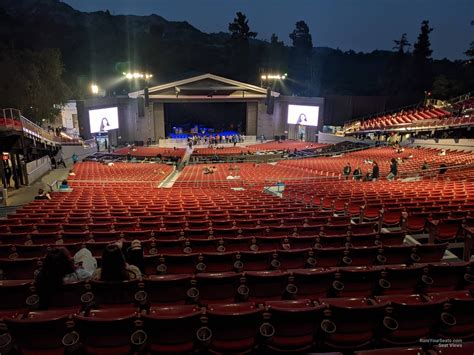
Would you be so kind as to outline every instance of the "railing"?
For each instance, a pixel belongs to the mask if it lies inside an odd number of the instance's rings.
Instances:
[[[63,133],[59,136],[44,129],[38,125],[21,115],[21,113],[18,109],[10,108],[0,109],[0,128],[6,128],[7,130],[22,131],[26,134],[55,143],[81,143],[82,140],[73,138]]]
[[[4,109],[0,109],[0,127],[4,127],[10,130],[20,131],[22,130],[21,115],[20,111],[16,109],[10,108],[6,108]]]
[[[48,140],[52,142],[56,142],[56,136],[50,132],[49,132],[26,118],[22,116],[21,117],[21,122],[23,127],[23,131],[28,134],[35,136],[35,137],[44,139]]]

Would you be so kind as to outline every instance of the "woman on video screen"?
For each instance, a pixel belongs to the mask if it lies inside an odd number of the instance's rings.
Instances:
[[[99,130],[102,132],[103,131],[105,131],[105,127],[110,127],[110,125],[108,120],[105,116],[101,121],[100,128]]]
[[[306,115],[303,113],[301,113],[298,118],[296,124],[304,125],[308,123]]]

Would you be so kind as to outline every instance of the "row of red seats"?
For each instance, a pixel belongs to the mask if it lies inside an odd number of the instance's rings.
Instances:
[[[469,292],[460,291],[444,293],[382,296],[373,298],[322,298],[317,301],[304,300],[268,301],[260,305],[249,302],[244,303],[212,304],[205,308],[191,305],[146,308],[138,312],[136,308],[126,307],[107,309],[89,309],[79,312],[65,310],[31,311],[23,315],[4,319],[7,329],[3,337],[8,345],[16,344],[24,353],[33,353],[40,350],[59,353],[80,349],[90,353],[99,354],[144,352],[149,353],[189,353],[197,350],[216,353],[271,352],[343,351],[374,348],[381,346],[419,346],[433,338],[471,340],[474,335],[474,299]]]
[[[266,250],[245,250],[221,252],[207,252],[199,253],[184,249],[172,249],[183,246],[173,245],[167,249],[163,248],[162,252],[158,254],[156,249],[144,257],[144,267],[146,275],[192,273],[205,271],[222,272],[238,270],[260,270],[291,269],[309,267],[331,267],[352,265],[353,266],[391,264],[408,264],[422,262],[437,262],[442,259],[448,244],[444,244],[398,245],[393,245],[366,247],[335,247],[321,248],[319,244],[317,248],[306,247],[298,249]],[[7,249],[8,257],[0,258],[0,272],[3,279],[30,279],[35,271],[41,264],[41,258],[44,254],[44,248],[16,247],[14,255],[11,249]],[[101,252],[107,243],[87,243],[86,245],[98,260],[100,266]],[[72,253],[82,248],[82,243],[64,245]],[[311,244],[315,240],[305,240],[306,244]],[[30,257],[21,257],[20,252],[24,253]]]
[[[129,154],[134,157],[141,157],[139,158],[148,157],[157,157],[157,155],[161,155],[163,157],[178,157],[182,158],[185,154],[186,150],[185,148],[176,148],[150,147],[135,147],[132,149],[128,147],[124,147],[126,148],[121,148],[113,151],[113,153],[117,155],[125,155]]]
[[[349,162],[352,167],[352,171],[359,166],[363,171],[363,176],[368,171],[372,171],[372,164],[365,162],[369,157],[372,161],[376,161],[380,169],[380,175],[382,179],[389,173],[391,160],[393,158],[402,158],[403,162],[398,165],[398,175],[405,173],[416,172],[420,172],[424,161],[428,162],[431,168],[438,168],[441,163],[451,166],[466,165],[474,163],[474,156],[471,152],[447,151],[446,155],[440,156],[440,151],[435,150],[408,148],[402,153],[398,153],[392,148],[371,148],[366,150],[347,153],[342,157],[323,157],[303,159],[283,160],[278,162],[277,166],[296,169],[302,173],[311,174],[317,174],[331,172],[336,173],[340,175],[344,166]],[[409,155],[412,158],[408,159]]]
[[[269,230],[269,234],[257,236],[253,235],[247,236],[243,235],[244,230],[230,229],[213,230],[214,234],[195,234],[187,237],[184,231],[178,230],[153,232],[149,230],[135,231],[76,232],[35,233],[27,235],[22,233],[6,234],[1,238],[0,255],[5,256],[14,247],[15,251],[10,253],[16,253],[22,255],[32,255],[51,245],[77,245],[81,244],[89,245],[95,250],[103,243],[109,243],[122,239],[127,244],[133,240],[140,240],[145,250],[154,250],[153,255],[163,250],[181,253],[185,250],[193,250],[197,252],[215,252],[249,250],[268,250],[279,249],[286,250],[292,248],[303,248],[316,246],[329,247],[357,246],[396,245],[402,244],[406,235],[405,231],[380,232],[340,233],[339,226],[334,226],[331,232],[339,234],[328,235],[322,233],[318,234],[319,226],[308,226],[302,236],[289,234],[287,228],[277,227]]]
[[[315,300],[328,297],[368,297],[404,294],[443,292],[462,290],[474,291],[474,276],[472,272],[472,264],[461,262],[440,263],[405,265],[393,265],[369,267],[355,267],[321,268],[263,271],[229,272],[203,272],[195,274],[188,273],[150,276],[121,283],[112,283],[94,280],[64,284],[49,303],[50,309],[63,308],[80,308],[85,298],[87,303],[106,308],[118,304],[132,304],[138,302],[142,305],[182,305],[192,303],[203,306],[220,303],[245,302],[249,301],[259,303],[271,300],[294,299],[308,299]],[[3,280],[0,284],[0,290],[4,291],[0,297],[2,301],[0,311],[4,317],[25,311],[27,306],[34,309],[39,303],[34,284],[31,280]],[[82,295],[92,293],[89,298]]]

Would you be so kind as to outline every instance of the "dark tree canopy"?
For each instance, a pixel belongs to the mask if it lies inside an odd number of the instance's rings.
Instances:
[[[474,64],[474,41],[472,41],[469,48],[465,53],[470,59],[471,60],[471,64]],[[474,21],[471,21],[471,26],[474,26]]]
[[[59,50],[55,49],[45,49],[40,51],[4,49],[0,61],[0,105],[3,107],[12,107],[20,109],[24,115],[38,121],[42,119],[51,120],[59,113],[61,105],[69,99],[70,91],[62,79],[63,67]]]
[[[235,41],[240,42],[248,43],[248,40],[257,36],[257,33],[250,31],[250,29],[246,15],[241,12],[237,12],[233,22],[229,23],[228,29],[231,34],[231,39]]]
[[[312,37],[310,33],[308,25],[303,21],[298,21],[295,26],[295,28],[289,36],[293,43],[293,47],[298,48],[310,53],[313,47]]]
[[[410,47],[411,45],[408,41],[406,32],[405,34],[404,32],[399,40],[394,40],[395,46],[392,48],[394,49],[400,54],[404,54],[405,52],[405,47]]]
[[[413,55],[421,60],[426,60],[430,59],[432,52],[433,52],[430,47],[431,45],[429,38],[429,34],[434,30],[429,25],[429,21],[423,20],[421,27],[421,31],[418,37],[417,41],[414,45]]]

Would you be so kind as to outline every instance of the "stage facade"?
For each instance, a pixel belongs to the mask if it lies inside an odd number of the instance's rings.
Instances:
[[[144,90],[129,93],[128,97],[94,99],[83,102],[80,116],[81,134],[86,138],[93,136],[89,124],[89,110],[111,106],[118,106],[118,128],[108,132],[110,143],[114,145],[130,142],[145,142],[149,140],[155,141],[181,133],[196,132],[202,134],[226,132],[236,132],[249,136],[264,137],[269,140],[279,136],[288,139],[303,139],[307,141],[317,141],[317,132],[322,129],[324,116],[324,98],[283,96],[276,92],[257,86],[210,74],[206,74],[149,88],[147,100]]]

